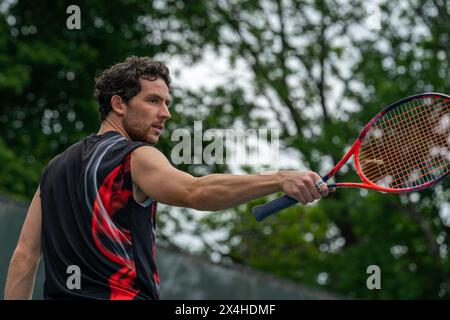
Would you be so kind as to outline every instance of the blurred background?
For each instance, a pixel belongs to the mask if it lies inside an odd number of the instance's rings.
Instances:
[[[42,169],[51,158],[85,136],[99,131],[99,116],[93,94],[94,77],[104,69],[130,55],[146,55],[165,62],[171,70],[173,81],[171,92],[173,98],[172,117],[158,147],[169,159],[174,143],[170,133],[177,128],[193,129],[194,121],[203,121],[203,128],[280,128],[280,169],[309,169],[325,174],[351,145],[365,123],[383,107],[406,96],[429,91],[450,93],[450,0],[343,0],[163,1],[121,0],[95,1],[0,0],[0,227],[2,231],[0,286],[4,284],[7,266],[18,237],[26,207],[37,187]],[[216,279],[218,288],[226,288],[225,283],[239,284],[246,278],[264,287],[233,286],[237,298],[313,298],[336,297],[367,299],[448,299],[450,295],[450,264],[448,258],[450,222],[449,182],[445,181],[434,189],[400,196],[361,190],[341,190],[312,206],[295,206],[261,223],[255,222],[250,208],[267,200],[263,199],[229,210],[214,213],[159,206],[157,242],[161,250],[162,297],[167,283],[167,298],[184,296],[172,287],[174,276],[195,274],[195,269],[215,272],[211,278],[204,272],[197,272],[198,279]],[[176,166],[197,176],[215,172],[253,173],[274,169],[270,166],[186,165]],[[381,270],[381,290],[369,290],[366,285],[369,265],[378,265]],[[81,29],[68,30],[66,9],[73,4],[80,6]],[[350,181],[358,178],[348,165],[336,179]],[[199,285],[197,298],[209,298],[206,287]],[[186,268],[173,268],[187,262]],[[192,268],[198,262],[204,269]],[[219,297],[230,297],[232,291]]]

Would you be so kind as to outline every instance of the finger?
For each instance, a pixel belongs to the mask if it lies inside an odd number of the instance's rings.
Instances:
[[[327,196],[328,194],[328,188],[327,184],[323,181],[322,177],[320,177],[317,173],[313,172],[313,176],[315,183],[316,188],[321,195],[323,196]]]
[[[335,191],[329,189],[327,184],[326,183],[322,183],[320,186],[320,192],[324,198],[325,197],[329,194],[330,191]]]
[[[308,202],[313,202],[314,200],[314,198],[309,190],[308,186],[304,184],[304,185],[301,186],[300,191],[304,197]]]
[[[305,198],[302,193],[298,192],[296,192],[292,194],[291,197],[295,199],[299,202],[304,205],[306,205],[308,202]]]
[[[322,197],[322,196],[313,180],[310,180],[306,181],[308,187],[311,194],[314,198],[315,199],[321,199]]]

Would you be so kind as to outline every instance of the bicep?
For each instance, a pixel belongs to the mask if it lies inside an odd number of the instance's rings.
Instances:
[[[40,189],[38,188],[32,200],[26,216],[24,224],[21,232],[16,250],[19,250],[22,254],[39,259],[41,256],[42,251],[41,246],[41,234],[42,214],[40,193]]]
[[[149,197],[156,201],[169,205],[185,207],[189,207],[196,178],[187,173],[179,170],[172,166],[164,155],[157,149],[150,147],[144,147],[134,150],[131,159],[131,170],[133,182]]]

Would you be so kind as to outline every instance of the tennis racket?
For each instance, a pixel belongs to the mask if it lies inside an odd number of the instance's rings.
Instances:
[[[328,184],[329,189],[344,187],[363,188],[392,193],[400,193],[418,191],[436,184],[449,174],[450,166],[450,96],[434,92],[415,95],[401,100],[387,107],[376,115],[363,129],[351,148],[329,173],[322,177],[324,183],[335,175],[352,155],[355,169],[362,182],[345,182]],[[255,218],[259,221],[299,202],[289,196],[285,195],[279,198],[262,205],[254,207],[252,211]]]

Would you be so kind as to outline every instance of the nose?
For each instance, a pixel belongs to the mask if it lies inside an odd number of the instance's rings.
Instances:
[[[160,116],[162,118],[166,120],[170,119],[171,117],[171,115],[168,109],[168,108],[167,104],[164,104],[164,108],[163,108],[161,113]]]

